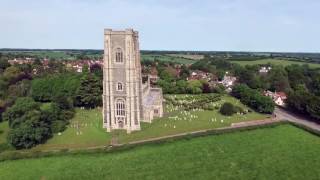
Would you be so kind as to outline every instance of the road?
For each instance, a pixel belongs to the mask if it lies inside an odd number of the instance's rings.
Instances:
[[[276,108],[274,112],[276,114],[276,118],[278,119],[282,119],[290,121],[296,123],[301,124],[313,129],[320,131],[320,124],[318,124],[309,120],[304,117],[301,117],[294,114],[288,111],[282,110],[284,109]]]

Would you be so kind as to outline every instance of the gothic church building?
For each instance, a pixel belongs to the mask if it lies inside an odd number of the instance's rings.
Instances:
[[[114,129],[125,129],[129,133],[136,130],[140,130],[140,121],[151,123],[153,118],[158,117],[162,117],[163,111],[162,100],[163,102],[162,91],[160,88],[155,88],[150,86],[150,81],[148,80],[144,83],[142,83],[142,79],[140,57],[140,52],[138,38],[138,32],[131,29],[127,29],[123,31],[115,31],[111,29],[104,29],[104,40],[103,85],[103,127],[109,132]]]

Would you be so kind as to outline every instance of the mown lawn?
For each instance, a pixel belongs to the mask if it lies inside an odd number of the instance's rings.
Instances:
[[[320,138],[290,125],[281,125],[276,127],[204,137],[175,141],[162,144],[146,145],[140,146],[130,150],[110,153],[83,154],[63,156],[58,156],[35,159],[27,159],[8,161],[0,162],[0,179],[44,179],[48,180],[53,179],[136,179],[243,179],[247,180],[254,179],[320,179]]]
[[[233,61],[231,62],[239,64],[243,66],[248,65],[261,65],[270,64],[268,63],[275,65],[281,65],[286,66],[294,64],[303,65],[303,64],[307,64],[312,68],[320,68],[320,64],[314,63],[310,63],[295,61],[284,60],[276,59],[261,59],[263,60],[247,61]]]

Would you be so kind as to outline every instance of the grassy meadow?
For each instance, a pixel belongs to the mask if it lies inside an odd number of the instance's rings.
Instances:
[[[278,65],[287,66],[293,64],[302,65],[307,64],[312,68],[320,68],[320,64],[315,63],[311,63],[295,61],[286,60],[278,59],[260,59],[262,60],[248,61],[233,61],[231,62],[239,64],[243,66],[248,65],[262,65],[269,64]]]
[[[32,180],[37,179],[44,179],[48,180],[61,179],[126,179],[243,179],[247,180],[254,179],[319,179],[320,175],[320,159],[319,155],[320,151],[320,139],[316,136],[290,125],[282,125],[271,128],[265,128],[247,131],[216,135],[176,141],[159,144],[144,145],[128,150],[111,153],[79,154],[73,155],[47,157],[43,158],[6,161],[0,163],[0,179],[28,179]]]

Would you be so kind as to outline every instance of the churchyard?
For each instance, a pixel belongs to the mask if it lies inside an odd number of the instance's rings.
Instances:
[[[272,128],[265,128],[248,131],[209,136],[176,141],[159,144],[153,144],[140,146],[132,149],[111,153],[78,154],[30,159],[25,159],[10,161],[5,161],[0,163],[0,175],[6,179],[102,179],[148,179],[181,179],[220,179],[318,179],[320,176],[320,163],[319,155],[320,151],[320,138],[305,131],[290,125],[280,125]]]
[[[152,123],[141,123],[141,131],[132,132],[131,134],[127,134],[125,130],[116,130],[111,133],[106,133],[105,129],[102,128],[102,117],[101,108],[92,109],[90,110],[76,108],[76,115],[70,122],[67,129],[63,132],[57,134],[45,144],[39,145],[32,149],[33,150],[72,149],[78,149],[92,147],[100,147],[110,144],[113,137],[116,141],[116,143],[126,143],[134,141],[141,140],[187,132],[210,129],[229,126],[233,123],[245,121],[264,119],[271,115],[262,114],[254,112],[244,105],[239,100],[227,95],[209,94],[211,95],[165,95],[166,102],[165,105],[165,113],[164,117],[155,119]],[[236,114],[232,116],[224,116],[219,113],[219,107],[225,102],[230,102],[245,109],[250,111],[246,114]]]
[[[106,133],[106,130],[102,128],[102,117],[101,108],[87,109],[76,108],[76,113],[74,118],[70,120],[70,122],[65,131],[56,134],[44,144],[39,145],[31,149],[30,151],[68,149],[79,149],[95,147],[102,147],[110,144],[112,138],[116,140],[116,143],[125,143],[176,134],[201,130],[211,129],[230,126],[233,123],[254,120],[258,120],[267,118],[271,115],[256,113],[236,99],[228,95],[208,94],[201,94],[199,95],[165,95],[166,101],[164,106],[165,110],[164,117],[154,119],[152,123],[141,123],[141,131],[132,132],[131,134],[127,134],[125,130],[116,130],[111,133]],[[240,107],[248,113],[244,114],[235,114],[231,116],[224,116],[219,113],[219,107],[225,102],[229,102]],[[0,144],[5,144],[8,127],[7,121],[0,123]]]

